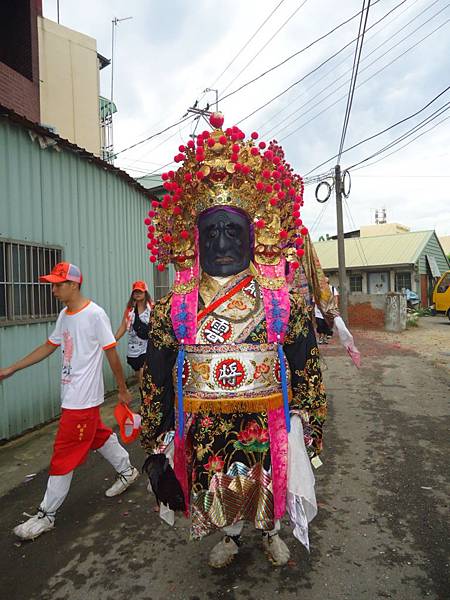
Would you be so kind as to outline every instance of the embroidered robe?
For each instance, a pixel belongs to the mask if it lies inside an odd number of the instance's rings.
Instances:
[[[252,522],[257,529],[272,530],[277,517],[274,505],[275,476],[280,449],[275,447],[277,437],[271,437],[269,404],[265,406],[261,394],[251,391],[267,384],[269,390],[280,382],[279,365],[270,353],[262,294],[257,280],[247,270],[228,279],[222,287],[216,279],[203,274],[199,288],[198,323],[195,349],[201,353],[187,354],[182,383],[196,395],[186,402],[186,447],[192,523],[192,537],[199,538],[218,529],[243,520]],[[301,416],[305,446],[310,458],[320,453],[322,446],[322,426],[327,414],[326,401],[319,362],[319,355],[308,309],[299,293],[290,292],[290,316],[283,347],[290,375],[290,414]],[[170,319],[171,293],[156,303],[151,315],[146,363],[144,370],[141,441],[146,452],[153,452],[164,434],[175,427],[176,388],[174,367],[179,347]],[[210,399],[219,388],[224,390],[222,411],[220,394]],[[244,284],[236,294],[229,295],[238,284]]]

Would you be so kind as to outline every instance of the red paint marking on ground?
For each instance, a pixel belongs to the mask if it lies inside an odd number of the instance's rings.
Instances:
[[[373,337],[370,330],[360,330],[356,329],[351,331],[354,336],[355,344],[360,352],[362,361],[366,357],[372,357],[392,355],[396,355],[400,352],[404,355],[416,355],[417,353],[412,349],[406,347],[395,341],[382,341]],[[336,337],[332,337],[328,345],[319,345],[319,350],[325,356],[346,356],[345,348],[343,348]]]

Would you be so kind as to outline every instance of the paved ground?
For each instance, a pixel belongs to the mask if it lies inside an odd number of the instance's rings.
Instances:
[[[399,349],[406,349],[413,350],[440,370],[445,369],[450,375],[450,320],[442,316],[434,317],[423,317],[419,319],[418,327],[413,327],[401,333],[391,333],[382,331],[362,332],[358,332],[358,336],[364,338],[369,337],[372,339],[393,345]]]
[[[169,597],[177,600],[305,598],[309,600],[366,600],[392,598],[396,600],[449,599],[449,463],[448,408],[450,376],[439,354],[450,351],[450,327],[445,319],[431,318],[419,327],[399,336],[363,332],[355,335],[363,356],[363,368],[358,372],[335,343],[323,349],[324,372],[331,400],[323,465],[316,473],[320,513],[311,526],[311,552],[310,556],[290,535],[287,525],[283,531],[292,553],[292,561],[283,569],[275,569],[266,562],[256,534],[249,531],[237,562],[224,571],[211,571],[206,564],[207,552],[219,538],[215,535],[201,542],[187,542],[187,523],[180,519],[173,530],[166,526],[153,511],[153,500],[146,494],[144,478],[119,499],[106,499],[102,493],[113,477],[107,464],[96,454],[78,472],[54,530],[34,542],[18,543],[10,531],[24,512],[33,512],[44,489],[53,426],[49,426],[0,449],[1,484],[0,493],[0,587],[3,597],[13,600],[84,600],[161,599]],[[135,464],[142,464],[142,453],[136,444],[130,448]],[[24,475],[37,472],[37,476],[24,484]],[[436,334],[441,348],[428,341]]]

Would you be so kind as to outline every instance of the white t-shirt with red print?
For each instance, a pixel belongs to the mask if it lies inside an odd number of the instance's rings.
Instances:
[[[104,400],[104,388],[102,368],[103,362],[103,351],[113,347],[117,344],[112,330],[110,321],[104,310],[90,300],[83,308],[75,312],[69,312],[67,308],[63,309],[60,313],[56,323],[55,329],[48,339],[49,344],[62,347],[61,408],[73,409],[84,409],[100,405]]]

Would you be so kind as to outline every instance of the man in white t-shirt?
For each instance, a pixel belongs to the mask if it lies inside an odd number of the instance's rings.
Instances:
[[[81,294],[82,275],[79,268],[72,264],[64,262],[56,265],[50,274],[40,278],[42,282],[51,283],[54,296],[66,305],[59,315],[53,332],[47,341],[24,358],[5,369],[0,369],[0,381],[23,369],[43,360],[61,346],[62,352],[61,397],[62,411],[51,460],[46,492],[37,514],[15,528],[14,533],[22,539],[33,539],[54,527],[55,514],[68,494],[74,469],[85,461],[90,450],[97,450],[114,467],[118,474],[116,481],[105,493],[109,498],[125,491],[138,477],[138,470],[131,465],[128,452],[119,444],[116,434],[102,422],[99,409],[104,400],[104,388],[102,371],[103,353],[105,353],[118,385],[118,397],[120,402],[127,404],[132,399],[127,389],[121,364],[115,347],[117,343],[112,331],[110,321],[104,310]]]

